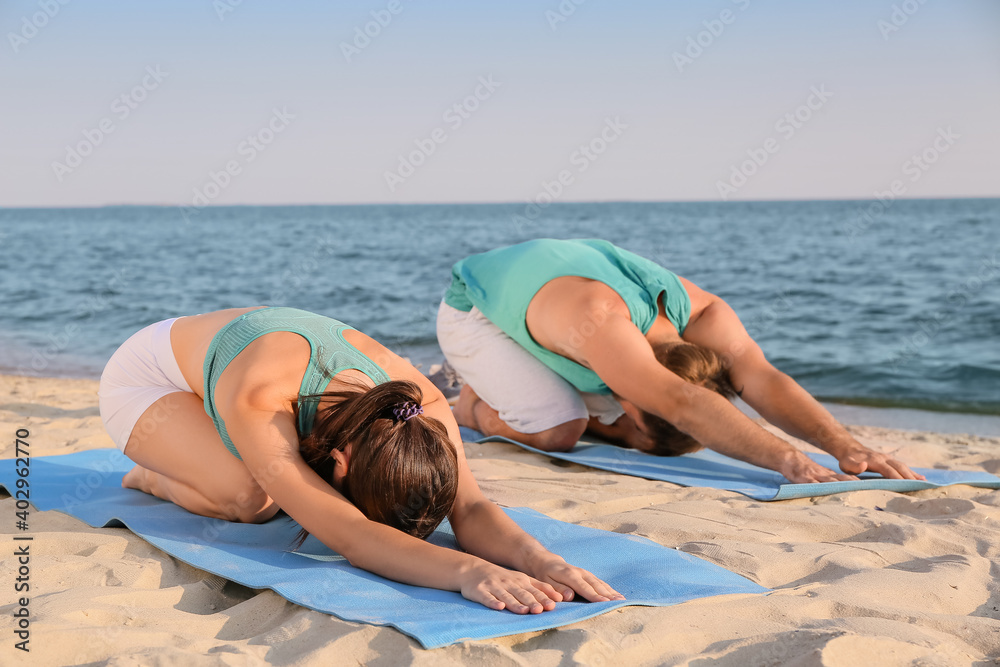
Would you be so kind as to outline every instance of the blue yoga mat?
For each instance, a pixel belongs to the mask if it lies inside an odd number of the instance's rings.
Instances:
[[[30,502],[39,510],[60,510],[96,527],[122,525],[172,556],[195,567],[255,589],[270,588],[291,602],[347,620],[395,627],[430,649],[469,639],[484,639],[560,627],[630,605],[665,606],[706,596],[768,592],[766,588],[711,563],[636,536],[624,535],[561,522],[523,507],[505,510],[517,523],[549,549],[607,581],[628,600],[599,603],[562,602],[551,612],[523,616],[504,611],[494,611],[462,598],[460,594],[398,583],[356,568],[310,536],[297,552],[286,551],[300,527],[284,514],[262,525],[240,524],[198,516],[146,494],[120,487],[122,477],[134,464],[116,449],[100,449],[59,456],[35,457],[29,462]],[[0,460],[0,484],[13,494],[16,489],[15,459]],[[434,544],[455,548],[455,538],[446,524],[430,538]]]
[[[737,460],[707,449],[676,457],[660,457],[633,450],[600,443],[579,442],[570,452],[548,452],[499,436],[485,437],[477,431],[462,427],[462,438],[467,442],[501,441],[516,445],[526,450],[586,466],[653,480],[665,481],[684,486],[706,487],[737,492],[757,500],[771,501],[820,496],[855,490],[876,489],[904,492],[960,484],[996,489],[1000,488],[1000,477],[986,472],[913,468],[927,477],[927,481],[886,479],[874,474],[861,474],[859,480],[800,484],[789,483],[780,473]],[[838,461],[830,455],[808,453],[809,457],[818,463],[833,470],[839,470]]]

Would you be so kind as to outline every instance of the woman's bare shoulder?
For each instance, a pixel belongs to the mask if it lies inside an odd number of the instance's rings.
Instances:
[[[183,376],[195,393],[202,397],[204,382],[203,367],[208,348],[215,335],[227,324],[237,317],[260,307],[248,307],[246,308],[234,308],[181,317],[175,321],[171,329],[171,344],[174,355]]]

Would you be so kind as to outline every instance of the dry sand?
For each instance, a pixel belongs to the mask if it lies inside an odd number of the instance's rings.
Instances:
[[[961,486],[904,494],[868,491],[764,504],[733,493],[644,480],[558,462],[502,444],[469,445],[465,447],[474,473],[488,497],[503,505],[527,506],[564,521],[639,535],[699,556],[775,590],[770,596],[729,596],[702,599],[667,608],[628,607],[567,627],[427,651],[396,630],[347,622],[293,605],[271,591],[256,592],[178,562],[122,528],[95,529],[58,512],[32,512],[31,608],[33,615],[30,657],[13,649],[13,499],[0,499],[0,532],[5,533],[1,571],[0,664],[73,665],[396,665],[400,664],[571,665],[993,665],[1000,649],[1000,492]],[[13,457],[12,439],[16,428],[29,427],[34,457],[111,446],[98,417],[95,381],[0,377],[0,432],[6,433],[1,457]],[[893,452],[913,465],[1000,472],[1000,440],[852,426],[857,438],[875,448]]]

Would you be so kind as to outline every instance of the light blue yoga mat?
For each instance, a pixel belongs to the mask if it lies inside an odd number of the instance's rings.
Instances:
[[[462,427],[462,438],[467,442],[501,441],[514,444],[526,450],[586,466],[653,480],[665,481],[684,486],[713,488],[737,492],[757,500],[770,501],[820,496],[855,490],[876,489],[904,492],[960,484],[996,489],[1000,488],[1000,477],[982,471],[960,471],[916,468],[912,469],[926,476],[927,481],[888,479],[872,474],[862,474],[860,480],[802,484],[791,484],[779,473],[731,458],[707,449],[677,457],[661,457],[607,444],[580,442],[569,452],[551,452],[540,450],[500,436],[485,437],[477,431]],[[809,453],[809,457],[823,466],[839,471],[837,460],[830,455]]]
[[[628,605],[663,606],[712,595],[762,593],[769,589],[711,563],[636,536],[625,535],[560,522],[523,507],[505,510],[520,526],[565,560],[593,572],[626,596],[627,600],[601,603],[563,602],[553,611],[523,616],[504,611],[494,611],[462,598],[459,593],[400,584],[355,568],[310,536],[297,553],[286,551],[300,527],[284,514],[262,525],[237,524],[198,516],[141,492],[120,488],[121,478],[134,464],[116,449],[100,449],[59,456],[35,457],[29,463],[30,502],[39,510],[59,510],[96,527],[124,525],[137,535],[185,563],[255,589],[270,588],[291,602],[347,620],[395,627],[430,649],[469,639],[483,639],[548,629],[576,622]],[[0,460],[0,484],[13,494],[16,490],[15,459]],[[431,537],[433,543],[454,548],[454,538],[446,524]],[[27,531],[19,534],[30,537],[31,515]]]

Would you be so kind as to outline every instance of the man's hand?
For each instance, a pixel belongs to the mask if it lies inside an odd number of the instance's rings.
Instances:
[[[858,443],[837,456],[841,468],[845,474],[840,474],[816,463],[801,452],[789,453],[778,470],[793,483],[806,483],[857,480],[855,475],[867,472],[880,474],[889,479],[909,479],[924,480],[925,477],[914,472],[904,464],[886,455],[869,449]]]
[[[769,422],[791,435],[811,443],[835,456],[844,472],[855,475],[864,472],[878,473],[889,479],[924,479],[902,463],[863,446],[822,406],[790,377],[774,368],[766,359],[759,346],[749,335],[732,308],[721,299],[682,278],[682,282],[692,301],[693,313],[698,305],[699,316],[692,319],[684,333],[684,340],[708,347],[730,361],[729,373],[733,384],[744,400]],[[802,475],[805,481],[831,481],[810,478],[834,473],[824,468],[800,461],[788,463],[788,471],[778,468],[787,477]]]
[[[793,483],[809,483],[858,480],[854,476],[837,473],[816,463],[799,450],[789,451],[777,470]]]
[[[852,447],[837,456],[841,469],[846,472],[856,475],[865,472],[871,472],[879,474],[888,479],[907,479],[926,480],[925,476],[915,473],[906,465],[884,454],[872,450],[856,442]]]

